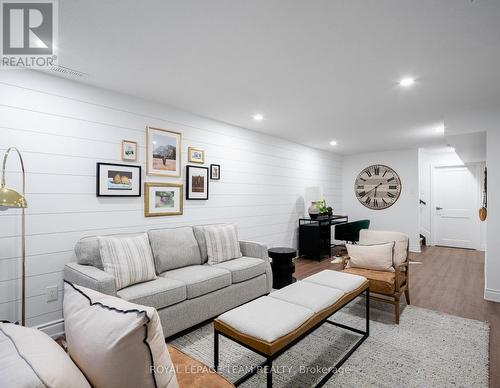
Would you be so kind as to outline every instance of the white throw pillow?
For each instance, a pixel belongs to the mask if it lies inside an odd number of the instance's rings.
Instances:
[[[175,372],[165,341],[158,313],[154,308],[134,304],[118,298],[100,293],[65,281],[63,307],[67,345],[69,354],[94,387],[119,388],[178,388]]]
[[[90,384],[68,355],[55,341],[46,334],[38,330],[13,324],[0,324],[0,387],[40,387],[63,388],[90,388]]]
[[[208,226],[203,229],[207,247],[208,264],[211,265],[216,264],[233,259],[241,257],[242,255],[240,248],[237,229],[235,225],[229,224],[231,225],[224,225]]]
[[[354,267],[385,271],[394,271],[393,262],[394,242],[381,244],[367,245],[346,244],[349,258],[349,263],[350,267]]]
[[[104,236],[98,237],[100,254],[103,264],[104,271],[110,274],[115,278],[116,288],[118,290],[133,284],[156,279],[156,275],[152,253],[147,233],[142,234],[134,237],[120,237],[122,238]]]

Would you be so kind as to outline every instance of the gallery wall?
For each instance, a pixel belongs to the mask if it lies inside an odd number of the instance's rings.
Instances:
[[[342,202],[344,214],[349,215],[349,220],[370,219],[370,229],[399,231],[407,234],[410,238],[410,251],[420,252],[419,235],[418,183],[418,149],[408,149],[406,150],[388,151],[350,155],[343,158],[342,175]],[[391,167],[399,176],[401,180],[402,190],[399,198],[395,204],[385,210],[372,210],[362,205],[355,196],[354,189],[354,183],[358,174],[365,168],[375,164],[382,164]]]
[[[27,175],[27,310],[28,324],[32,326],[61,321],[62,315],[62,281],[64,264],[71,260],[74,244],[83,236],[140,231],[152,228],[222,222],[232,222],[238,225],[241,238],[263,242],[270,246],[297,246],[297,220],[304,212],[304,187],[321,185],[325,198],[337,208],[341,209],[341,158],[335,154],[309,148],[260,133],[232,126],[160,105],[36,72],[22,71],[2,71],[0,75],[0,151],[4,152],[9,145],[20,148],[25,160]],[[185,201],[183,216],[144,218],[144,198],[96,198],[96,162],[135,164],[121,161],[121,143],[123,139],[137,141],[139,145],[139,164],[143,169],[143,181],[184,183],[184,168],[181,179],[145,176],[146,130],[147,125],[183,132],[182,164],[186,165],[187,146],[205,148],[207,166],[211,163],[221,164],[221,180],[210,182],[210,197],[208,201]],[[0,213],[0,319],[19,320],[20,298],[20,213],[13,209]],[[8,160],[7,186],[21,187],[20,169],[14,155]],[[57,301],[47,302],[46,288],[58,285],[59,296]]]

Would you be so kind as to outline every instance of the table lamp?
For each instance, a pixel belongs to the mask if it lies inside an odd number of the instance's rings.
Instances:
[[[25,308],[25,263],[26,259],[25,250],[25,209],[27,206],[27,202],[25,196],[25,174],[24,163],[20,151],[14,147],[9,147],[5,153],[3,160],[2,174],[0,190],[0,210],[4,211],[10,208],[22,208],[22,319],[21,321],[24,327],[26,323]],[[6,187],[6,165],[9,154],[12,150],[18,154],[21,166],[23,179],[22,182],[22,194],[13,189]]]

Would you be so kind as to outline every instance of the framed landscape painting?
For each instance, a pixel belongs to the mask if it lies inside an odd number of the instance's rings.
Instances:
[[[147,130],[147,175],[168,176],[179,177],[181,174],[182,133],[163,129],[148,127]]]
[[[104,163],[97,163],[96,180],[96,195],[99,197],[141,197],[141,167],[133,165],[114,164]]]
[[[145,185],[145,217],[181,215],[183,214],[183,184],[163,183],[155,183],[147,182]]]
[[[190,166],[189,164],[186,168],[186,199],[191,200],[208,200],[209,196],[208,189],[209,191],[209,185],[208,181],[209,175],[209,171],[208,167]]]

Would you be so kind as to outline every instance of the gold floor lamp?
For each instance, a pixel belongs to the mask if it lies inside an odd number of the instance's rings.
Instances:
[[[0,210],[6,210],[10,208],[22,208],[22,320],[22,324],[24,327],[26,323],[25,308],[25,263],[26,259],[25,250],[25,209],[27,206],[27,202],[25,196],[25,174],[24,163],[20,152],[16,147],[11,147],[6,150],[3,160],[2,175],[0,190]],[[21,166],[22,174],[22,194],[10,188],[6,187],[5,183],[6,173],[6,164],[10,151],[14,151],[18,154]]]

